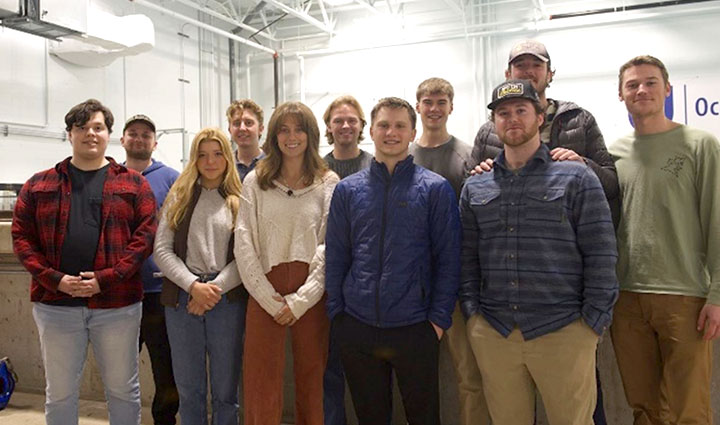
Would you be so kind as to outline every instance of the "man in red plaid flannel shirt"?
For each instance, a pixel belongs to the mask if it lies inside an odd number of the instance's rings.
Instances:
[[[88,344],[92,345],[107,397],[110,425],[140,424],[140,399],[138,375],[138,342],[141,313],[142,285],[139,268],[151,251],[156,227],[155,200],[150,186],[143,176],[105,156],[114,119],[110,110],[92,98],[72,108],[65,117],[66,128],[72,148],[72,155],[52,168],[36,174],[25,183],[18,197],[13,219],[12,234],[15,253],[32,276],[31,295],[33,314],[38,328],[46,377],[46,420],[48,425],[77,423],[79,387]]]

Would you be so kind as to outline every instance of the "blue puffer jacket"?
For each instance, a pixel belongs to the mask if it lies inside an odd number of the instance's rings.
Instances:
[[[326,284],[328,313],[331,319],[342,311],[369,325],[384,328],[404,326],[428,320],[445,329],[450,326],[459,286],[461,230],[458,206],[453,189],[443,177],[413,163],[412,155],[396,165],[394,172],[391,176],[385,165],[374,160],[369,168],[343,179],[336,187],[331,203],[327,226],[326,245]]]

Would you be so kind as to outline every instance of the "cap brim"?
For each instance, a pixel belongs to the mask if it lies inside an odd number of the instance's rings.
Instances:
[[[156,129],[153,123],[148,121],[144,119],[139,118],[127,122],[123,128],[123,132],[131,125],[137,122],[140,122],[145,124],[154,132],[156,132]]]
[[[512,63],[514,60],[521,56],[525,55],[529,55],[533,56],[546,63],[549,62],[549,58],[545,56],[536,53],[530,52],[521,52],[521,53],[514,55],[508,62],[508,64]]]

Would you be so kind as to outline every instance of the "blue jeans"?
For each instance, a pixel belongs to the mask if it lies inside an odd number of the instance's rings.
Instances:
[[[140,424],[141,410],[138,370],[138,343],[142,304],[138,303],[121,308],[101,309],[91,309],[84,307],[53,306],[34,302],[33,315],[38,328],[46,379],[46,421],[48,425],[78,425],[78,401],[80,382],[87,353],[88,342],[92,346],[103,383],[108,406],[109,421],[111,425]]]
[[[172,364],[180,400],[179,411],[182,425],[207,425],[207,392],[206,355],[209,359],[209,366],[212,403],[212,424],[217,425],[237,425],[239,412],[238,391],[242,360],[242,346],[247,300],[229,303],[225,294],[216,306],[202,316],[193,315],[187,312],[188,293],[180,290],[177,307],[165,307],[166,323],[171,348]]]

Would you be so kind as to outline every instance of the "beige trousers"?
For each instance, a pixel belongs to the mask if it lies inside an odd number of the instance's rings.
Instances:
[[[481,374],[468,339],[466,324],[458,303],[453,313],[452,320],[452,325],[447,331],[446,336],[449,350],[457,378],[460,409],[459,416],[461,425],[490,425],[490,417],[483,390]]]
[[[480,315],[476,314],[467,322],[469,339],[483,377],[483,385],[493,425],[532,425],[535,418],[535,391],[540,392],[550,425],[593,425],[592,415],[596,404],[595,355],[598,339],[597,334],[580,319],[554,332],[526,341],[517,327],[506,339],[499,333]]]

